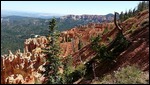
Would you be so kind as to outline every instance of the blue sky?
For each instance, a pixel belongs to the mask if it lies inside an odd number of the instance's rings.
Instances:
[[[12,10],[17,11],[30,12],[34,12],[49,13],[66,14],[77,14],[75,15],[89,14],[104,15],[110,13],[114,13],[114,11],[119,12],[128,10],[133,8],[136,7],[139,2],[140,1],[1,1],[1,9],[4,10]]]

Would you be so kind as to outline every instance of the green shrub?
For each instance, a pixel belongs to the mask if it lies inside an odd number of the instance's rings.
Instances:
[[[74,70],[74,68],[72,64],[73,63],[72,56],[69,55],[69,57],[68,55],[66,59],[63,63],[64,67],[63,78],[63,84],[67,84],[72,83],[73,79],[73,76],[71,75]]]
[[[101,36],[99,35],[96,37],[91,37],[90,39],[92,43],[92,44],[91,48],[95,51],[98,52],[100,47],[99,45],[100,39],[101,41]]]
[[[78,65],[74,71],[74,73],[73,71],[71,75],[73,76],[73,82],[77,81],[77,80],[85,75],[86,67],[85,65],[81,63],[82,64]]]
[[[108,41],[111,42],[112,42],[113,39],[111,37],[107,37]]]
[[[124,33],[126,34],[132,33],[136,30],[136,26],[135,25],[131,25],[133,26],[128,30]]]
[[[78,48],[79,51],[83,46],[83,42],[79,39]]]
[[[82,65],[82,63],[75,68],[74,68],[72,64],[73,62],[72,57],[70,56],[68,56],[64,64],[64,68],[63,79],[63,84],[71,84],[76,81],[80,78],[84,76],[85,75],[86,67],[83,63]]]
[[[102,35],[107,34],[109,32],[108,27],[106,27],[103,32]]]

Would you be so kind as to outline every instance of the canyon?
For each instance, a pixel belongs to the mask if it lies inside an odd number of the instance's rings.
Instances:
[[[24,50],[22,54],[19,49],[13,54],[9,49],[9,54],[1,55],[1,83],[4,84],[28,84],[43,83],[44,78],[40,72],[46,69],[42,68],[45,63],[45,55],[46,54],[42,53],[43,48],[46,48],[46,44],[48,43],[46,36],[38,36],[40,37],[26,39],[24,43]],[[95,69],[96,74],[97,76],[101,76],[103,74],[110,73],[124,66],[136,64],[141,70],[145,71],[149,71],[149,12],[148,10],[144,10],[136,15],[136,16],[130,18],[121,23],[121,27],[123,28],[122,32],[125,37],[126,38],[131,41],[131,45],[127,49],[120,53],[117,57],[116,63],[114,65],[111,69],[106,67],[109,66],[109,62],[102,65],[98,65]],[[118,31],[115,26],[113,22],[105,22],[101,23],[90,23],[85,25],[79,26],[74,26],[76,27],[69,29],[71,30],[62,31],[60,37],[59,36],[60,46],[62,51],[61,52],[60,57],[63,57],[64,59],[70,55],[72,56],[73,60],[73,66],[76,66],[75,67],[81,63],[85,63],[90,60],[94,58],[97,53],[93,50],[91,48],[91,38],[100,35],[102,40],[98,43],[101,45],[102,44],[108,45],[114,40],[117,35]],[[82,47],[80,50],[78,44],[80,43],[78,42],[82,42]],[[70,17],[75,17],[74,19],[78,20],[77,16],[67,16]],[[106,33],[103,31],[107,29],[108,30]],[[79,82],[83,84],[84,81]]]

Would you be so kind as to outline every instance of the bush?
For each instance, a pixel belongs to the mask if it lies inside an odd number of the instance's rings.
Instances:
[[[115,73],[111,75],[111,74],[104,76],[100,82],[102,84],[147,84],[150,82],[148,82],[146,77],[145,79],[145,76],[143,72],[141,70],[134,66],[128,66],[123,68],[119,71],[113,72]]]
[[[90,39],[92,43],[92,48],[94,51],[98,52],[100,47],[99,43],[101,39],[101,36],[99,35],[96,37],[91,37]]]
[[[103,32],[102,35],[104,35],[108,33],[109,32],[108,27],[106,27]]]
[[[112,42],[113,39],[111,37],[107,37],[107,38],[110,44],[111,41]]]
[[[75,68],[74,68],[72,64],[73,62],[72,57],[70,56],[68,56],[64,64],[64,69],[63,80],[63,84],[71,84],[76,81],[80,78],[84,76],[85,75],[86,67],[83,63],[82,65],[82,63]]]
[[[85,75],[86,67],[85,65],[81,63],[82,64],[78,65],[74,71],[75,72],[71,72],[73,73],[71,74],[73,78],[73,81],[72,82],[78,81],[77,80]]]

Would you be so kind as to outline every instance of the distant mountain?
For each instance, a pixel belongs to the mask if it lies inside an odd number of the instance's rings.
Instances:
[[[28,17],[39,18],[48,19],[54,17],[58,18],[59,17],[64,15],[52,13],[45,13],[31,12],[25,12],[15,11],[5,10],[1,10],[1,17],[12,16],[19,16]]]
[[[66,19],[82,20],[80,19],[85,20],[93,19],[91,20],[95,19],[93,20],[98,19],[96,20],[101,22],[102,21],[108,20],[106,21],[111,21],[113,18],[113,14],[110,13],[106,15],[86,15],[88,14],[80,15],[67,15],[52,13],[45,13],[31,12],[27,12],[15,11],[5,10],[1,10],[1,17],[12,16],[16,16],[29,17],[36,18],[49,19],[53,17],[57,18]]]
[[[114,15],[110,13],[111,14],[103,15],[70,15],[62,16],[61,19],[68,19],[79,20],[83,20],[87,21],[92,20],[94,22],[95,21],[99,22],[106,21],[112,21],[114,17]]]

